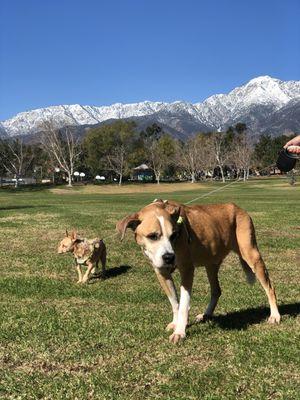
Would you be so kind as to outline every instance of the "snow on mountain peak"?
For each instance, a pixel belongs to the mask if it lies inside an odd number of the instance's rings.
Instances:
[[[265,75],[263,76],[259,76],[250,80],[247,84],[247,85],[252,84],[261,84],[265,82],[275,81],[279,81],[278,79],[270,77],[269,75]]]
[[[1,134],[5,130],[8,135],[12,136],[35,133],[39,131],[44,120],[54,120],[57,127],[72,125],[76,126],[97,124],[106,120],[155,115],[160,123],[167,125],[174,116],[191,120],[203,128],[205,126],[209,129],[216,129],[225,127],[235,122],[245,122],[253,109],[259,107],[270,112],[279,110],[292,100],[300,97],[300,81],[282,81],[266,75],[257,77],[245,84],[232,90],[227,94],[216,94],[199,103],[194,104],[184,101],[176,101],[172,103],[147,101],[128,104],[116,103],[109,106],[87,106],[78,104],[53,106],[20,113],[8,120],[1,122]]]

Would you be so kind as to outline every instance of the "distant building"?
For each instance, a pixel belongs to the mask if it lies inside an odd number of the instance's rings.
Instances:
[[[16,178],[6,177],[0,177],[0,186],[16,186]],[[18,178],[18,185],[25,185],[36,184],[36,178],[29,177],[25,177],[23,178]]]
[[[133,169],[132,176],[132,180],[139,181],[152,181],[154,176],[152,168],[148,167],[146,164],[142,164],[134,168]]]

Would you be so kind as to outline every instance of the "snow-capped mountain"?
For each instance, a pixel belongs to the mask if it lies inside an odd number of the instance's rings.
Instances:
[[[223,128],[229,125],[239,122],[245,122],[254,107],[258,119],[260,118],[259,109],[263,112],[266,110],[271,111],[276,111],[287,104],[291,100],[300,97],[300,81],[290,81],[286,82],[266,76],[262,76],[251,80],[245,85],[232,90],[229,94],[219,94],[210,97],[203,102],[195,105],[202,115],[206,116],[208,121],[213,121],[214,126]]]
[[[98,106],[69,105],[53,106],[20,113],[10,119],[0,123],[0,134],[5,133],[10,136],[34,134],[40,131],[44,120],[52,120],[57,127],[93,125],[101,123],[108,120],[133,118],[143,125],[147,123],[158,123],[175,135],[181,137],[188,136],[196,132],[222,129],[239,122],[246,123],[249,129],[255,133],[260,133],[268,131],[272,134],[279,134],[285,131],[300,131],[300,116],[299,112],[300,90],[300,81],[283,81],[266,76],[262,76],[253,79],[244,85],[236,88],[227,94],[218,94],[210,97],[200,103],[193,104],[182,101],[177,101],[172,103],[144,101],[139,103],[127,104],[116,103],[110,106],[96,107]]]

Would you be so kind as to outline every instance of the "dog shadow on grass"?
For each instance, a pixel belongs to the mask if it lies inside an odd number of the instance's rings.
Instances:
[[[267,307],[259,307],[255,308],[251,308],[234,312],[230,312],[225,315],[217,315],[212,317],[212,322],[217,325],[221,328],[225,330],[242,330],[247,329],[248,326],[266,321],[270,314],[270,309]],[[281,316],[285,316],[296,317],[300,314],[300,302],[296,303],[286,304],[278,306]],[[197,322],[190,324],[190,326],[194,326]]]
[[[94,283],[98,280],[104,280],[117,277],[118,276],[128,272],[132,267],[128,265],[121,265],[117,267],[108,268],[105,273],[105,275],[104,276],[101,272],[99,275],[92,275],[90,278],[89,284],[90,283]]]

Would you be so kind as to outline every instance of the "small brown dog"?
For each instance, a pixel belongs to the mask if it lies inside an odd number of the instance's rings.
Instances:
[[[88,280],[92,271],[95,275],[99,275],[99,261],[101,261],[102,267],[102,276],[105,276],[106,266],[106,248],[105,244],[102,239],[96,238],[91,240],[79,238],[76,231],[72,231],[70,235],[66,229],[66,234],[58,246],[58,254],[61,254],[69,252],[73,253],[74,258],[76,263],[76,267],[78,272],[78,283],[86,283]],[[82,269],[83,265],[87,266],[87,270],[83,276]]]

